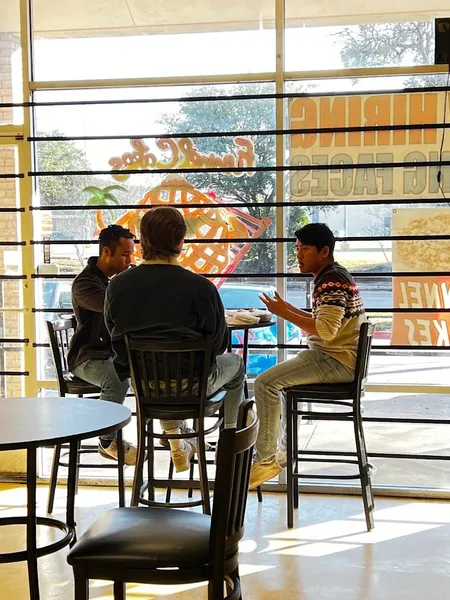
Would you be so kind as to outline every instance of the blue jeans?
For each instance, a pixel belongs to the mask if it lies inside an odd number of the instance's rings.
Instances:
[[[233,353],[227,353],[216,357],[216,363],[215,367],[210,374],[208,379],[207,396],[211,395],[223,388],[226,392],[224,399],[224,412],[225,428],[232,428],[236,427],[239,407],[244,398],[244,389],[245,371],[243,362],[241,357]],[[179,420],[171,420],[169,421],[161,421],[161,425],[164,431],[168,431],[182,427],[183,421]]]
[[[354,378],[354,369],[346,366],[335,359],[317,350],[306,350],[301,352],[294,358],[276,365],[257,377],[254,384],[255,398],[260,424],[259,432],[256,444],[256,461],[263,463],[268,463],[275,459],[277,452],[277,445],[280,429],[280,393],[283,388],[303,384],[330,383],[344,383],[351,382]],[[283,405],[283,431],[285,428],[285,411]]]
[[[117,375],[112,358],[105,360],[88,360],[77,366],[74,370],[74,375],[88,382],[101,388],[100,399],[123,404],[129,388],[129,380],[121,381]],[[114,432],[104,435],[99,439],[107,441],[114,440],[117,436],[117,432]]]

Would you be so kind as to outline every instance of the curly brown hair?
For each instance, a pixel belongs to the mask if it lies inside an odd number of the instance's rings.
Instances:
[[[179,246],[186,234],[187,228],[186,223],[180,211],[175,208],[162,206],[153,208],[147,212],[141,220],[140,227],[140,243],[144,260],[153,260],[157,258],[166,258],[177,257],[180,253]]]

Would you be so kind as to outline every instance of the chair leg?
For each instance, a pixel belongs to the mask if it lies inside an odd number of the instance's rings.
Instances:
[[[369,502],[373,511],[375,507],[375,500],[373,495],[373,491],[372,487],[371,478],[369,471],[369,462],[367,456],[367,450],[365,440],[364,430],[363,427],[362,418],[360,415],[359,424],[359,428],[361,439],[361,444],[363,451],[362,456],[363,456],[366,467],[365,471],[369,489]]]
[[[223,569],[216,568],[213,572],[212,576],[208,583],[208,600],[224,600],[224,595],[225,579]]]
[[[234,584],[234,586],[239,585],[239,594],[236,598],[236,600],[242,600],[242,594],[240,578],[239,569],[239,564],[234,571],[230,574],[230,578],[231,578]]]
[[[57,484],[58,471],[61,453],[61,445],[57,445],[54,449],[52,462],[51,477],[49,489],[49,494],[48,498],[47,511],[48,514],[52,514],[54,505],[54,502]]]
[[[140,492],[143,481],[143,472],[146,442],[145,427],[145,420],[142,418],[138,418],[138,440],[137,463],[135,467],[135,471],[132,490],[131,506],[138,506],[139,502]]]
[[[153,436],[154,431],[153,424],[153,419],[149,419],[147,423],[148,456],[147,461],[147,480],[148,484],[147,491],[147,496],[149,501],[155,501],[154,473],[155,466],[154,461],[155,456],[154,445],[155,439]]]
[[[200,433],[197,442],[199,474],[201,494],[203,505],[203,514],[211,515],[211,511],[207,470],[206,456],[204,432],[204,423],[202,423],[202,427],[199,427],[199,421],[195,421],[195,431]]]
[[[126,600],[126,584],[122,582],[114,582],[113,590],[114,596],[114,600]]]
[[[193,481],[194,477],[194,466],[195,466],[193,461],[191,461],[189,473],[189,480],[192,481]],[[193,489],[192,487],[188,489],[188,497],[189,499],[193,498]]]
[[[292,407],[292,401],[286,397],[286,428],[287,446],[286,450],[287,466],[287,527],[292,529],[294,516],[293,513],[294,508],[293,505],[293,459],[294,461],[293,452],[293,430]]]
[[[81,568],[73,567],[74,579],[74,600],[89,600],[89,580],[86,575],[86,571]]]
[[[117,433],[118,460],[118,466],[117,464],[118,472],[118,480],[119,502],[119,507],[125,507],[125,490],[124,467],[124,456],[123,439],[122,430],[119,430]]]
[[[294,461],[293,472],[293,505],[294,509],[298,509],[299,503],[299,481],[297,476],[299,469],[299,460],[298,437],[299,433],[298,424],[298,414],[293,414],[293,457]]]
[[[374,520],[373,515],[374,505],[373,492],[370,477],[368,470],[368,461],[361,415],[354,415],[354,419],[353,419],[358,463],[361,483],[362,494],[367,531],[371,531],[374,527]]]
[[[171,482],[173,479],[174,467],[172,459],[169,450],[169,469],[168,478]],[[169,504],[171,500],[171,496],[172,488],[169,484],[166,490],[166,503]]]
[[[257,494],[258,502],[260,502],[260,504],[263,500],[262,490],[261,486],[258,486],[257,489]]]
[[[81,442],[77,442],[77,462],[75,480],[75,497],[78,493],[79,481],[79,471],[81,463],[81,458],[82,456],[80,452],[81,448]]]

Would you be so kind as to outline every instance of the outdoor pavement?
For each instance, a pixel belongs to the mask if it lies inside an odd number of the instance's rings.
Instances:
[[[368,452],[397,453],[419,453],[423,455],[435,454],[450,457],[450,425],[365,423],[365,433]],[[401,356],[384,353],[372,356],[369,383],[450,385],[450,367],[448,353],[433,356]],[[373,484],[382,486],[426,488],[450,491],[450,461],[377,458],[373,460],[377,470],[373,478]],[[364,416],[390,417],[433,418],[450,419],[450,394],[416,394],[391,391],[385,393],[375,392],[367,393],[363,402]],[[340,422],[303,422],[300,427],[300,447],[311,450],[354,450],[352,425]],[[167,452],[159,452],[156,471],[163,475],[167,474]],[[51,450],[44,450],[42,473],[48,476],[51,454]],[[304,464],[306,469],[316,472],[331,473],[327,465]],[[125,438],[132,442],[136,441],[135,425],[133,421],[125,430]],[[105,478],[105,471],[91,472],[91,476]],[[128,477],[132,477],[134,469],[128,468],[126,472]],[[132,409],[133,400],[128,401]],[[339,472],[350,472],[345,468]],[[114,472],[107,472],[110,477]]]

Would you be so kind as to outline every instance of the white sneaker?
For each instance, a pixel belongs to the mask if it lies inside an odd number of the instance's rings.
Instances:
[[[108,447],[104,447],[101,440],[99,440],[98,449],[100,455],[105,458],[112,460],[118,460],[118,451],[117,440],[112,440]],[[136,465],[137,455],[137,447],[123,439],[124,464],[128,466],[132,466]]]
[[[171,455],[172,459],[176,472],[182,472],[188,470],[190,466],[190,462],[196,451],[196,447],[195,440],[191,439],[181,440],[180,448],[171,450]]]
[[[276,456],[276,460],[280,467],[285,468],[287,465],[287,454],[286,449],[281,449],[277,451]]]

